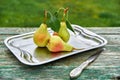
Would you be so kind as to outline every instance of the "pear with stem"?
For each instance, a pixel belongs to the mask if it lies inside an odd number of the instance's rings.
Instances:
[[[49,38],[50,40],[50,35],[47,29],[47,26],[45,22],[46,22],[47,16],[47,11],[45,11],[45,14],[44,21],[40,26],[35,32],[33,36],[33,40],[36,45],[40,47],[45,47],[47,45]]]
[[[69,30],[68,32],[67,26],[65,20],[65,16],[68,10],[68,8],[64,9],[64,12],[62,20],[60,23],[60,28],[58,32],[58,35],[64,40],[62,41],[68,42],[68,41],[70,37]]]

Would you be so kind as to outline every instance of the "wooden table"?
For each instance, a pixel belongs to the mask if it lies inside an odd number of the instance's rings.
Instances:
[[[3,41],[8,37],[19,34],[21,34],[33,31],[37,28],[0,28],[0,80],[70,80],[69,73],[72,69],[76,67],[86,60],[90,55],[94,54],[95,50],[88,51],[80,54],[75,55],[58,60],[53,62],[42,65],[36,66],[27,66],[19,62],[15,57],[9,50],[5,45]],[[105,46],[106,50],[100,54],[100,56],[83,71],[83,73],[75,80],[117,80],[118,77],[120,80],[120,27],[116,27],[110,28],[109,27],[105,28],[99,27],[100,28],[95,27],[97,28],[86,28],[95,33],[96,33],[101,36],[108,40],[108,44]]]

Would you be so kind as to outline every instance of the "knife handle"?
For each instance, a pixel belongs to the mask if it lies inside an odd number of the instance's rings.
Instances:
[[[75,78],[79,76],[85,67],[87,67],[90,62],[89,61],[85,61],[87,62],[83,62],[79,67],[77,67],[70,72],[70,76],[71,78]]]

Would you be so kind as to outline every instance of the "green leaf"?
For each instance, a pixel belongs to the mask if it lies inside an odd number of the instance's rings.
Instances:
[[[55,12],[54,15],[57,19],[58,17],[58,12]]]
[[[51,15],[53,14],[50,14],[50,16],[51,16],[49,21],[48,24],[48,25],[53,31],[58,32],[60,27],[60,22],[56,15],[58,14]]]
[[[68,29],[69,29],[73,32],[75,32],[71,25],[71,24],[67,18],[66,20],[66,24]]]

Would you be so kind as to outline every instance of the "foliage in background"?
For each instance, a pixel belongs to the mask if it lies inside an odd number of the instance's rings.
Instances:
[[[53,12],[57,10],[58,8],[63,7],[69,7],[69,19],[72,24],[76,24],[87,27],[91,27],[100,26],[104,27],[109,26],[113,27],[116,26],[120,26],[120,0],[1,0],[0,3],[0,27],[32,27],[36,27],[40,25],[43,19],[44,12],[45,8],[47,10],[53,11]]]

